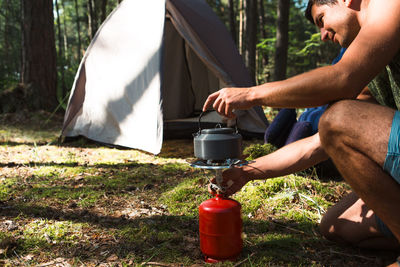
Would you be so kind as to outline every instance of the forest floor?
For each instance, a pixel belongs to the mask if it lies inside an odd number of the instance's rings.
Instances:
[[[192,140],[165,140],[161,154],[156,156],[136,150],[112,148],[84,141],[62,144],[57,143],[62,123],[62,116],[42,112],[32,113],[0,114],[0,266],[205,266],[199,246],[198,221],[198,205],[211,196],[207,192],[208,179],[214,174],[210,171],[191,168],[187,162],[193,157]],[[244,248],[237,261],[219,263],[214,266],[383,266],[394,261],[396,254],[388,251],[371,251],[336,244],[323,239],[318,232],[318,223],[325,210],[350,190],[343,181],[332,179],[320,179],[314,171],[250,183],[233,196],[242,206]],[[244,147],[260,144],[260,140],[245,141]]]

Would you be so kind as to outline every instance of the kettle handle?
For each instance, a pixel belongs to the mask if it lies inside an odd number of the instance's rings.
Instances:
[[[202,129],[201,126],[201,119],[204,114],[208,112],[211,112],[209,111],[202,111],[199,116],[198,125],[199,129],[198,133],[200,134]],[[237,134],[238,132],[238,127],[237,129],[238,121],[236,116],[235,123],[235,130]]]

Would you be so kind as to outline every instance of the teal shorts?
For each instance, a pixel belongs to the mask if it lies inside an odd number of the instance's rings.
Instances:
[[[396,111],[393,119],[392,124],[390,135],[388,143],[388,150],[383,167],[384,170],[390,174],[393,178],[395,180],[400,184],[400,112]],[[393,233],[389,229],[383,222],[380,218],[376,216],[376,220],[379,231],[388,237],[394,237]]]
[[[392,126],[388,143],[388,150],[384,164],[383,169],[387,172],[400,184],[400,112],[396,111],[392,122]]]

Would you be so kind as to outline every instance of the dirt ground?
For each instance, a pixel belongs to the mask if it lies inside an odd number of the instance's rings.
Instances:
[[[200,202],[210,197],[206,188],[211,172],[190,168],[186,162],[194,157],[192,140],[166,140],[161,154],[156,156],[132,149],[118,149],[80,140],[71,143],[59,144],[58,138],[62,123],[62,115],[40,112],[32,114],[22,112],[0,115],[0,266],[205,266],[199,246],[197,209]],[[302,177],[291,176],[264,183],[251,185],[235,198],[241,201],[243,207],[244,237],[244,249],[237,261],[220,263],[215,266],[383,266],[393,261],[398,253],[387,251],[373,251],[338,245],[324,240],[318,232],[318,211],[308,197],[322,207],[329,206],[350,190],[342,181],[320,181]],[[247,146],[260,141],[246,141]]]

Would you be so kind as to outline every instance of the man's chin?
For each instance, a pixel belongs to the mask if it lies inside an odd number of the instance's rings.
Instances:
[[[337,42],[341,45],[340,46],[344,48],[348,48],[354,40],[354,39],[351,40],[347,39],[346,40],[342,40]]]
[[[336,42],[343,48],[348,48],[349,47],[351,43],[343,42]]]

